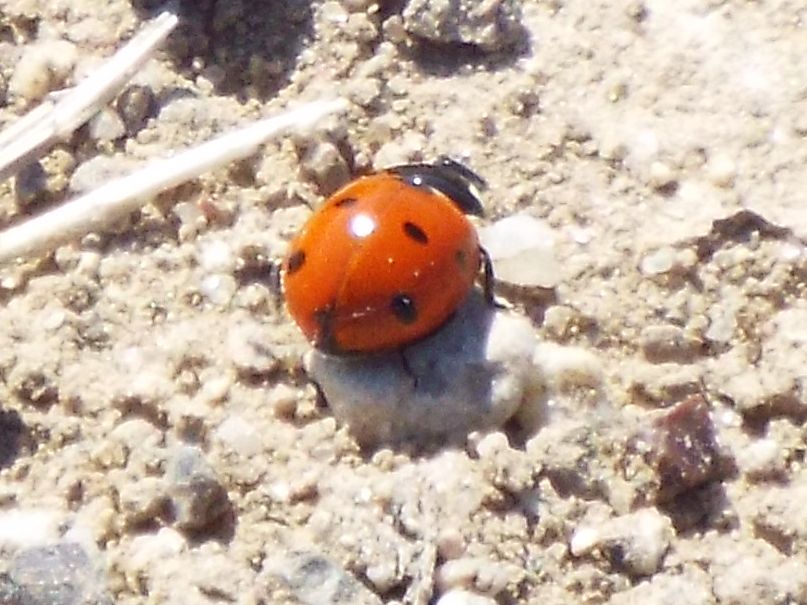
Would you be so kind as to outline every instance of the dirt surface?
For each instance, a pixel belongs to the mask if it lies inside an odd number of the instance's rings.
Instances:
[[[804,420],[807,416],[807,199],[807,10],[802,2],[548,1],[453,3],[275,0],[180,2],[183,23],[159,58],[146,66],[122,100],[15,180],[0,184],[0,223],[6,226],[138,164],[306,100],[344,95],[352,109],[315,136],[290,137],[252,158],[165,194],[124,224],[0,272],[0,599],[9,603],[73,602],[63,595],[38,601],[26,577],[47,545],[81,545],[47,552],[87,573],[71,580],[88,603],[418,603],[467,604],[807,604],[807,530]],[[465,160],[488,181],[485,224],[521,211],[543,220],[555,232],[559,273],[555,290],[504,289],[501,293],[529,318],[556,367],[547,369],[545,417],[536,425],[469,437],[466,447],[362,450],[307,383],[301,360],[308,347],[285,314],[273,287],[272,264],[313,206],[353,175],[399,162],[429,160],[443,153]],[[0,123],[9,124],[43,93],[73,83],[156,12],[153,3],[85,0],[3,0],[0,4]]]

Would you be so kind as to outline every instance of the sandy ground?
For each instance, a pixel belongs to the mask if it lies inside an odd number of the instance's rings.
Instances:
[[[449,3],[275,0],[181,3],[184,22],[163,54],[134,79],[139,87],[17,179],[0,184],[0,223],[9,224],[148,159],[305,100],[343,94],[353,102],[351,112],[316,137],[295,137],[266,147],[259,155],[166,194],[120,226],[0,273],[0,601],[7,603],[368,603],[515,604],[807,604],[807,479],[803,422],[807,415],[807,213],[807,9],[802,2],[640,1],[469,2],[470,13],[440,15]],[[488,180],[486,223],[524,211],[544,221],[556,234],[557,286],[553,291],[503,291],[567,368],[547,389],[554,411],[530,433],[512,427],[444,450],[410,447],[364,450],[318,400],[300,365],[307,346],[284,312],[270,281],[271,266],[309,210],[355,172],[446,153],[464,159]],[[147,2],[79,0],[3,0],[0,4],[0,122],[8,124],[42,93],[71,83],[121,44],[156,9]]]

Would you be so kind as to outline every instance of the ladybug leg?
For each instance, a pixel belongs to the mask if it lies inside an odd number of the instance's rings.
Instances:
[[[411,378],[413,382],[413,387],[416,391],[418,387],[418,377],[413,371],[406,355],[406,349],[403,348],[398,350],[399,357],[403,368],[405,373]]]
[[[483,281],[482,283],[485,299],[488,304],[493,307],[499,307],[495,300],[494,291],[495,278],[492,261],[489,254],[484,248],[480,246],[479,249],[482,261],[483,269]]]

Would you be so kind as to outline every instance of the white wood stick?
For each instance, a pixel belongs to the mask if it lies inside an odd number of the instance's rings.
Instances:
[[[310,103],[277,116],[259,121],[166,159],[155,160],[136,172],[108,183],[91,192],[0,233],[0,265],[22,256],[46,253],[60,244],[99,229],[144,205],[151,197],[162,191],[195,177],[204,172],[253,154],[266,140],[292,130],[303,131],[327,115],[345,110],[348,103],[343,99]]]
[[[152,21],[91,75],[71,89],[50,95],[38,106],[0,134],[0,180],[11,176],[22,167],[40,156],[56,142],[68,136],[114,98],[137,71],[153,54],[179,22],[177,16],[165,11]]]

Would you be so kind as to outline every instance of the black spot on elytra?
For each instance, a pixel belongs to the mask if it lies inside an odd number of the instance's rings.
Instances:
[[[297,250],[290,255],[287,260],[286,269],[287,275],[292,275],[298,271],[304,266],[306,259],[306,253],[302,250]]]
[[[390,308],[398,320],[405,324],[411,324],[417,320],[418,312],[414,301],[408,294],[400,293],[391,298]]]
[[[403,229],[406,235],[411,239],[421,244],[428,244],[429,240],[428,235],[419,226],[412,222],[406,221],[403,225]]]
[[[355,204],[358,200],[356,198],[348,197],[334,202],[334,207],[343,208],[349,207]]]

